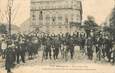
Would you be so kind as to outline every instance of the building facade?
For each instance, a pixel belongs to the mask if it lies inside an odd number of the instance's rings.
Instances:
[[[77,0],[31,0],[31,7],[30,11],[31,19],[31,23],[32,27],[36,29],[36,28],[40,29],[38,30],[46,33],[62,33],[69,32],[73,31],[72,32],[77,30],[76,27],[72,27],[72,25],[74,26],[78,24],[81,24],[82,20],[82,2]]]

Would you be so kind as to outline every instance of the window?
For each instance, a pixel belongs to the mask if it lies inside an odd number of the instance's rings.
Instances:
[[[32,20],[35,20],[35,13],[33,12],[32,16]]]
[[[50,23],[50,19],[51,19],[50,15],[47,14],[45,18],[45,21],[48,26]]]
[[[46,20],[50,20],[50,16],[48,14],[46,17]]]
[[[72,13],[71,17],[71,21],[73,21],[74,17],[73,19],[74,15]]]
[[[62,16],[58,16],[58,23],[59,25],[62,24]]]
[[[65,17],[65,24],[68,24],[68,19],[69,18]]]
[[[56,22],[56,17],[54,15],[52,18],[53,23],[54,22]]]
[[[80,15],[78,13],[76,16],[76,19],[79,23],[80,19]]]
[[[40,11],[39,18],[41,20],[43,20],[43,13],[44,12]]]
[[[62,16],[59,16],[58,19],[60,21],[62,21]]]

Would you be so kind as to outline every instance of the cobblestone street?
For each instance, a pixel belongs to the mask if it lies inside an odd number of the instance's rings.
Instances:
[[[115,73],[115,65],[111,65],[110,63],[104,62],[94,61],[94,60],[92,61],[88,60],[86,56],[84,54],[84,56],[80,53],[77,51],[76,50],[75,58],[72,60],[68,59],[70,60],[66,61],[60,57],[58,58],[60,59],[56,60],[51,59],[53,60],[48,59],[48,60],[43,59],[43,62],[42,59],[42,51],[40,51],[38,56],[34,57],[36,58],[32,60],[27,60],[26,63],[17,64],[15,68],[13,69],[12,70],[13,73],[48,73],[46,72],[51,73],[55,73],[57,71],[63,73],[61,72],[66,73],[71,73],[72,70],[73,72],[74,73]],[[1,60],[2,63],[0,63],[1,64],[0,73],[6,73],[6,70],[4,68],[4,64]]]

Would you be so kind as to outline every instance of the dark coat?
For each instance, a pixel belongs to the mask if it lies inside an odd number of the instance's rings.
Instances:
[[[14,54],[12,49],[11,48],[7,48],[9,49],[6,49],[6,54],[5,67],[7,69],[9,69],[13,67],[14,58]]]

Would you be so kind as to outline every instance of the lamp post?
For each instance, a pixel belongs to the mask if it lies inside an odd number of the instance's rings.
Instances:
[[[8,0],[8,15],[9,21],[8,19],[9,29],[8,27],[9,35],[9,39],[11,39],[11,30],[12,18],[12,10],[13,0]]]

